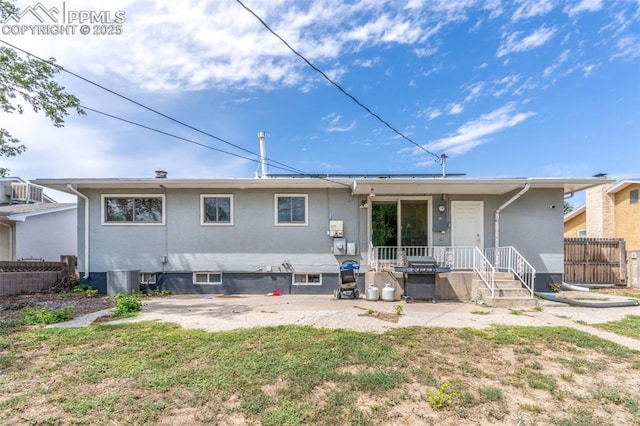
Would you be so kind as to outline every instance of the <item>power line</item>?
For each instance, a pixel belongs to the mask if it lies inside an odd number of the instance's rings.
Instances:
[[[52,61],[44,59],[34,54],[5,41],[6,40],[0,40],[0,42],[50,65],[71,75],[86,82],[125,100],[176,123],[238,149],[245,152],[253,155],[260,156],[259,154],[223,139],[210,133],[204,131],[152,108],[130,98],[106,87],[84,77],[78,74],[68,70]],[[285,168],[282,170],[289,170],[304,175],[308,174],[301,170],[275,160],[268,160],[275,164],[279,164]]]
[[[315,65],[303,55],[294,48],[276,32],[259,16],[251,9],[240,0],[235,1],[251,14],[271,33],[277,38],[290,50],[297,56],[334,86],[342,93],[375,118],[399,136],[427,153],[435,157],[440,162],[440,157],[414,141],[403,133],[398,130],[388,122],[352,95],[338,83],[333,80],[324,72]]]
[[[92,108],[82,105],[78,105],[83,109],[117,120],[151,131],[177,139],[190,143],[225,154],[233,156],[260,164],[260,160],[244,156],[228,151],[217,148],[180,136],[158,129],[139,123]],[[283,170],[298,173],[293,169],[286,168],[268,163],[268,166]]]
[[[262,158],[261,155],[209,133],[174,118],[108,88],[84,77],[78,74],[68,70],[52,61],[44,59],[34,54],[9,43],[4,40],[0,40],[0,42],[50,65],[71,75],[99,88],[147,110],[188,128],[226,144],[245,152]],[[81,107],[96,113],[134,125],[152,131],[172,137],[226,154],[248,160],[260,164],[260,160],[258,160],[216,148],[160,130],[97,110],[87,107],[81,106]],[[305,176],[317,178],[343,186],[351,188],[350,185],[308,173],[287,164],[265,157],[266,163],[271,167]]]

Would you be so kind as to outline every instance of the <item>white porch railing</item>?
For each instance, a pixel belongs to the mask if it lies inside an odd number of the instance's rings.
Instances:
[[[412,246],[404,246],[400,247],[392,246],[382,246],[376,247],[370,246],[369,253],[369,262],[372,269],[377,272],[387,270],[391,270],[396,266],[403,266],[406,262],[406,257],[419,256],[430,256],[434,258],[439,265],[449,267],[453,270],[470,270],[476,272],[483,281],[493,296],[495,291],[495,269],[491,263],[485,256],[480,249],[474,246],[470,247]]]
[[[536,272],[535,268],[513,247],[500,247],[496,249],[492,248],[485,249],[485,255],[493,264],[496,270],[510,272],[527,288],[533,298],[534,292],[534,283]]]

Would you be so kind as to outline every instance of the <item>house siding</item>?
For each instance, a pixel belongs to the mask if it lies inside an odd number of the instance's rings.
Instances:
[[[89,282],[102,292],[106,292],[106,273],[110,270],[128,269],[156,273],[163,288],[176,293],[216,294],[239,293],[265,294],[276,289],[286,293],[329,294],[337,287],[337,273],[341,262],[348,259],[358,260],[363,267],[367,264],[369,210],[360,208],[360,204],[367,196],[352,196],[349,189],[304,189],[299,187],[290,189],[162,189],[159,184],[157,190],[124,189],[80,191],[89,198],[90,255]],[[539,281],[545,285],[563,272],[563,243],[562,222],[563,190],[559,189],[532,189],[504,209],[500,216],[500,245],[514,247],[537,269],[536,289]],[[152,194],[165,196],[165,225],[102,225],[102,196],[109,194]],[[308,195],[308,226],[275,226],[274,195],[287,193]],[[200,194],[233,194],[233,226],[202,226],[200,216]],[[494,247],[495,210],[516,193],[518,189],[501,196],[457,195],[448,197],[448,201],[461,200],[482,200],[484,208],[484,247]],[[352,256],[334,256],[328,231],[330,220],[343,220],[345,241],[356,243],[359,253]],[[298,273],[323,273],[322,285],[294,286],[288,264]],[[78,236],[79,270],[84,275],[84,201],[79,198],[78,215]],[[192,272],[222,272],[223,282],[217,285],[194,285]],[[443,233],[432,233],[432,244],[438,246],[450,245],[451,228]],[[424,197],[440,198],[442,194],[428,194]]]
[[[578,238],[578,231],[586,230],[586,211],[585,211],[568,220],[564,224],[564,238]]]
[[[40,258],[46,261],[59,261],[61,255],[76,255],[77,247],[76,209],[66,210],[28,217],[25,222],[15,222],[15,253],[16,259],[29,258]]]
[[[630,191],[635,190],[640,191],[640,184],[631,184],[615,194],[615,234],[616,238],[624,238],[626,245],[626,250],[631,251],[636,250],[640,250],[640,203],[630,204]]]
[[[165,225],[102,225],[101,196],[109,194],[127,194],[121,190],[111,191],[84,191],[90,202],[90,230],[92,244],[90,248],[90,281],[94,282],[93,275],[116,269],[128,269],[170,274],[183,274],[188,278],[170,277],[166,282],[181,292],[201,292],[191,285],[193,271],[235,273],[256,273],[257,278],[286,272],[287,277],[291,275],[282,264],[291,264],[296,272],[317,273],[337,273],[341,261],[352,258],[364,264],[367,260],[360,254],[353,256],[333,256],[332,240],[328,235],[329,220],[344,220],[346,240],[366,249],[366,210],[359,208],[359,199],[350,196],[349,190],[332,190],[324,189],[296,190],[202,190],[198,189],[155,191],[132,190],[136,194],[166,194]],[[308,194],[308,226],[276,226],[274,215],[274,194]],[[200,194],[234,194],[234,218],[232,226],[204,226],[200,224]],[[262,293],[265,287],[260,280],[254,281],[251,291],[238,284],[237,280],[229,286],[240,291]],[[81,201],[79,208],[79,224],[84,224],[84,207]],[[79,238],[79,252],[84,254],[84,238]],[[86,270],[82,254],[79,258],[79,270]],[[79,233],[84,234],[83,225],[79,225]]]

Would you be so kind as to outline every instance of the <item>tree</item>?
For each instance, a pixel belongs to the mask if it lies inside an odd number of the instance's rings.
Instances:
[[[565,215],[569,213],[574,210],[574,209],[573,205],[568,202],[569,201],[564,200],[563,211]]]
[[[62,127],[69,110],[75,109],[78,114],[85,115],[84,111],[80,107],[80,102],[78,98],[64,91],[64,87],[55,82],[53,78],[59,71],[52,58],[47,62],[31,57],[23,57],[10,47],[0,45],[0,109],[6,113],[23,113],[23,103],[29,103],[35,112],[43,112],[52,122],[55,127]],[[5,128],[0,127],[0,157],[14,157],[24,152],[26,147]],[[0,18],[5,19],[11,14],[19,11],[13,4],[5,0],[0,0]],[[0,166],[0,176],[5,177],[9,170]]]

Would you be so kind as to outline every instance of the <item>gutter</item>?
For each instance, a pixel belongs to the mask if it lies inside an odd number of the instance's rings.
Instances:
[[[85,271],[83,276],[84,280],[89,278],[89,226],[89,202],[88,197],[73,188],[71,184],[66,184],[67,188],[72,192],[84,200],[84,217],[85,221],[84,226],[84,237],[85,241],[84,246],[84,267]]]
[[[530,183],[526,183],[522,190],[508,200],[499,207],[495,212],[494,223],[495,221],[494,232],[494,244],[496,251],[500,247],[499,242],[499,224],[500,212],[519,198],[530,189]]]

